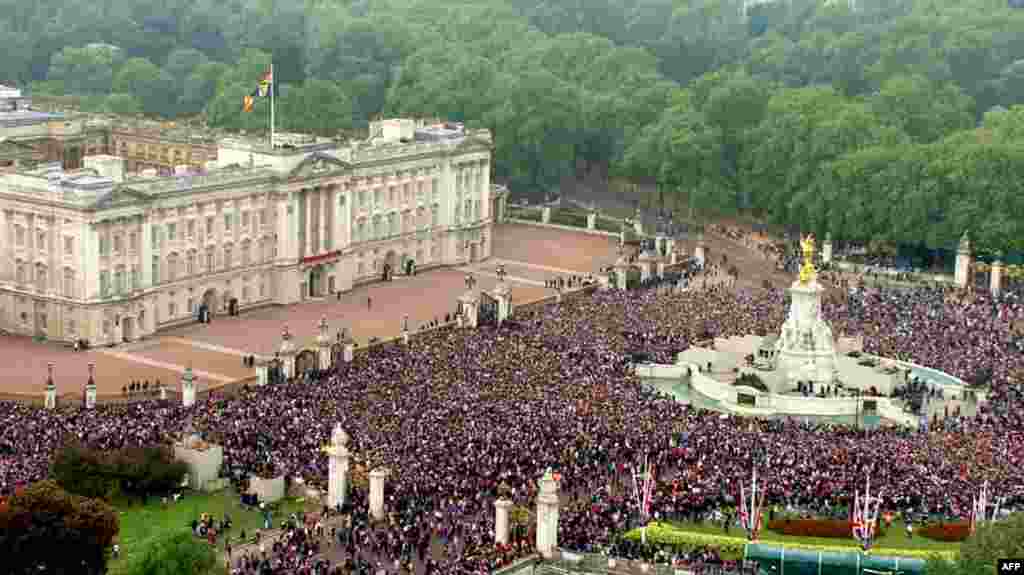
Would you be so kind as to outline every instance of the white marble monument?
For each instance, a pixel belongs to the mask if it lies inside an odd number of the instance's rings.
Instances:
[[[326,316],[322,316],[318,325],[319,331],[317,339],[318,368],[325,371],[329,369],[331,365],[331,341],[328,332],[328,322]]]
[[[185,370],[181,378],[182,394],[182,405],[187,408],[195,404],[196,398],[195,378],[191,366],[185,368]]]
[[[508,544],[509,540],[510,527],[509,522],[509,511],[513,504],[508,500],[503,498],[495,501],[495,544]]]
[[[382,520],[385,514],[384,505],[384,483],[389,474],[387,469],[378,468],[370,472],[369,477],[369,503],[370,513],[373,518],[377,520]]]
[[[639,265],[641,273],[641,282],[646,282],[654,276],[654,268],[656,264],[656,257],[652,251],[646,248],[639,257]]]
[[[86,409],[94,409],[97,401],[97,389],[94,377],[95,364],[91,362],[88,365],[88,371],[89,375],[85,389],[85,405]]]
[[[559,494],[559,486],[550,467],[539,481],[539,493],[537,497],[537,515],[536,544],[537,550],[544,558],[550,558],[556,553],[558,544]]]
[[[329,478],[327,506],[334,509],[345,504],[347,495],[350,454],[347,447],[350,438],[337,422],[331,435],[331,443],[325,450],[329,458]]]
[[[813,261],[814,253],[814,236],[808,236],[801,242],[804,259],[799,278],[789,290],[792,299],[788,315],[781,329],[781,334],[776,345],[776,368],[787,376],[778,380],[786,388],[772,390],[780,393],[797,387],[798,382],[811,383],[816,389],[818,385],[830,385],[837,380],[837,359],[832,331],[821,315],[821,298],[825,288],[818,283]]]

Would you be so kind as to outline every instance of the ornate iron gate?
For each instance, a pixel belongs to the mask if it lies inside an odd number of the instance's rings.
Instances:
[[[478,322],[479,325],[489,325],[496,326],[498,315],[498,301],[489,294],[485,292],[481,292]]]

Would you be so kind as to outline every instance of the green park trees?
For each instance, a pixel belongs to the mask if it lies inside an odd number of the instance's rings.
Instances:
[[[61,0],[42,0],[27,8],[0,0],[0,37],[11,47],[0,67],[0,82],[33,83],[35,92],[76,95],[88,109],[166,117],[201,115],[207,125],[232,130],[265,131],[268,101],[260,99],[251,113],[242,113],[241,103],[273,60],[280,103],[276,120],[283,129],[331,134],[365,126],[379,115],[431,116],[491,129],[495,136],[494,176],[518,191],[543,195],[581,172],[658,181],[662,196],[675,194],[694,210],[751,211],[786,225],[838,226],[836,213],[823,211],[826,183],[843,179],[836,169],[884,157],[903,158],[894,173],[916,173],[935,160],[937,151],[976,129],[990,128],[1000,143],[988,156],[1012,158],[1021,128],[1013,107],[1024,104],[1024,12],[1010,8],[1005,0],[860,0],[856,3],[791,0],[744,8],[740,0],[390,0],[372,3],[343,1],[219,3],[208,0],[144,0],[88,5]],[[908,238],[912,227],[937,217],[912,202],[936,192],[911,187],[874,189],[870,196],[842,198],[891,237]],[[945,229],[961,222],[947,218],[929,242],[955,241]],[[982,206],[1005,192],[978,186],[992,197],[975,201]],[[906,219],[892,208],[910,210]]]
[[[0,503],[0,554],[3,558],[3,571],[15,575],[33,575],[40,572],[55,573],[78,573],[93,575],[104,573],[107,560],[107,551],[119,529],[119,522],[117,512],[102,501],[69,494],[51,480],[33,484],[19,491],[7,501]]]

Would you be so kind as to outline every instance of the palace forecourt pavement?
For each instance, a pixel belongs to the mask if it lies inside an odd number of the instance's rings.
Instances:
[[[465,274],[471,270],[478,280],[477,288],[489,290],[497,284],[496,267],[504,264],[514,306],[555,294],[554,290],[544,288],[544,280],[560,276],[592,274],[616,261],[617,239],[607,236],[517,224],[503,224],[495,227],[491,259],[465,266],[426,271],[411,277],[397,276],[390,282],[377,282],[357,287],[338,298],[330,297],[285,307],[269,307],[247,312],[237,317],[217,315],[210,324],[194,324],[165,331],[153,338],[109,348],[75,352],[66,346],[13,336],[0,336],[0,400],[27,396],[42,401],[49,361],[55,364],[55,382],[60,396],[81,396],[88,377],[88,363],[94,362],[99,397],[121,396],[122,387],[134,381],[149,381],[152,388],[157,380],[177,390],[181,373],[192,366],[199,391],[255,377],[255,370],[242,365],[243,355],[271,356],[280,344],[282,328],[287,325],[298,347],[313,344],[320,318],[326,315],[332,338],[344,325],[362,346],[372,337],[386,339],[400,334],[403,316],[408,314],[410,330],[415,334],[421,324],[455,311],[457,298],[465,289]]]

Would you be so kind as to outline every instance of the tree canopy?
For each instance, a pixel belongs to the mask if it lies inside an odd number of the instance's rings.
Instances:
[[[84,108],[171,118],[201,115],[208,125],[236,130],[265,130],[268,101],[259,98],[252,113],[242,113],[241,103],[273,59],[281,128],[337,136],[384,114],[431,116],[492,129],[496,137],[495,176],[518,192],[545,194],[581,172],[657,180],[662,192],[679,194],[696,210],[751,211],[765,219],[867,238],[951,245],[968,228],[992,248],[1011,249],[1006,239],[1020,236],[1012,209],[990,234],[987,207],[1012,196],[1006,185],[1021,138],[1019,105],[1024,103],[1024,12],[1005,0],[859,0],[853,3],[812,0],[777,0],[744,9],[742,0],[331,0],[214,3],[209,0],[132,0],[94,5],[45,0],[30,5],[0,0],[0,37],[10,49],[0,67],[0,82],[31,84],[36,94],[78,95]],[[969,163],[955,174],[943,166],[958,143],[980,153],[960,152]],[[888,176],[902,176],[900,183],[861,189],[850,177],[871,172],[883,185]],[[850,212],[825,209],[832,196],[841,196]],[[938,226],[923,239],[918,224],[935,219]],[[965,214],[939,214],[935,206],[960,206]],[[948,195],[967,178],[972,192]],[[847,225],[854,212],[869,226]],[[922,208],[914,202],[925,197],[940,200]]]
[[[927,563],[926,575],[996,575],[996,559],[1001,558],[1019,558],[1024,556],[1024,513],[1016,513],[1006,520],[984,525],[961,544],[959,558],[954,562],[934,558]]]
[[[97,574],[104,573],[107,560],[107,551],[119,529],[119,519],[116,511],[102,501],[69,494],[51,480],[33,484],[19,491],[7,501],[0,504],[0,553],[4,558],[4,572],[14,575],[32,575],[40,572]]]

